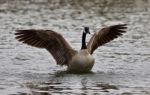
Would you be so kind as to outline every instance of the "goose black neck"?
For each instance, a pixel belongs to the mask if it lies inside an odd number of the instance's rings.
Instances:
[[[86,43],[85,39],[86,41],[86,33],[83,32],[82,39],[82,45],[81,49],[87,49]]]

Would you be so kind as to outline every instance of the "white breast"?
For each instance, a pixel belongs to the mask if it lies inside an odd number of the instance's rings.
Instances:
[[[87,72],[91,70],[94,64],[94,59],[92,55],[91,56],[87,50],[82,50],[78,52],[79,53],[75,55],[72,59],[70,63],[69,62],[68,70],[72,72]]]

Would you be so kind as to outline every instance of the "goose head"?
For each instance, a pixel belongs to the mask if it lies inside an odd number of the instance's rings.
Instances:
[[[87,34],[91,34],[89,30],[89,27],[84,27],[84,33]]]

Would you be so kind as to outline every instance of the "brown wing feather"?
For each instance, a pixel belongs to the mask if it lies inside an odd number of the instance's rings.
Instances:
[[[46,48],[52,55],[56,61],[58,65],[68,65],[69,60],[75,55],[76,51],[72,49],[65,39],[58,33],[55,32],[51,30],[17,30],[15,34],[16,35],[16,39],[19,41],[32,46],[40,48]]]
[[[101,29],[100,31],[95,33],[90,40],[87,46],[88,49],[91,54],[93,54],[93,53],[95,50],[96,49],[100,46],[105,44],[106,43],[107,43],[116,38],[118,38],[116,37],[123,35],[121,34],[127,31],[124,29],[127,29],[126,24],[121,24],[119,25],[115,25]]]

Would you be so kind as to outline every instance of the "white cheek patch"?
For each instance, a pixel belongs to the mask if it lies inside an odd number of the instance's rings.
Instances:
[[[87,33],[85,31],[82,32]]]
[[[88,34],[92,36],[95,34],[93,33]]]

